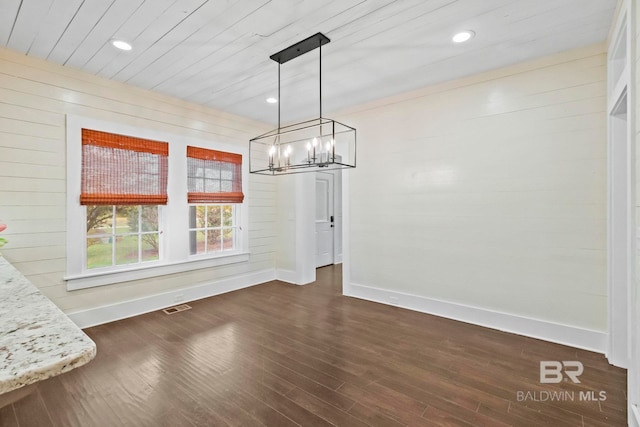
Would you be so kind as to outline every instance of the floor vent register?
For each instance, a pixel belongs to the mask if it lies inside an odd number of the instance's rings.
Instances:
[[[169,315],[191,309],[192,307],[187,304],[182,304],[180,305],[171,307],[161,310],[165,313]]]

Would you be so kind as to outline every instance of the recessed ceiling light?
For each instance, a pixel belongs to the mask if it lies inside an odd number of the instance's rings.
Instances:
[[[115,47],[121,50],[129,51],[132,50],[132,46],[128,43],[122,40],[115,40],[115,39],[111,41],[111,44]]]
[[[278,100],[277,99],[273,97],[270,97],[266,99],[266,102],[272,104],[274,104],[278,102]]]
[[[456,43],[462,43],[467,41],[474,37],[475,33],[474,32],[470,30],[466,30],[458,33],[453,36],[452,40]]]

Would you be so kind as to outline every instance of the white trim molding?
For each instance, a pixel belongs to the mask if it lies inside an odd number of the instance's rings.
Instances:
[[[607,334],[603,332],[584,329],[577,327],[559,324],[471,306],[404,293],[357,284],[351,283],[343,288],[347,290],[344,294],[348,296],[403,308],[507,332],[561,344],[597,352],[604,353],[607,343]]]
[[[267,269],[247,274],[213,281],[162,293],[79,311],[66,313],[69,318],[81,328],[86,328],[144,314],[182,303],[201,299],[249,287],[271,281],[275,279],[275,269]]]
[[[300,280],[296,271],[281,269],[276,269],[276,280],[277,280],[291,284],[299,285]]]
[[[630,427],[635,427],[640,426],[640,410],[637,405],[632,404],[631,406],[630,404],[631,410],[631,416],[632,416],[631,420]],[[635,422],[635,425],[631,423]]]
[[[144,279],[200,269],[215,267],[237,263],[249,262],[250,253],[241,253],[198,259],[194,259],[170,263],[145,265],[132,268],[124,268],[121,270],[113,270],[106,272],[99,272],[82,274],[74,276],[67,276],[63,278],[67,283],[67,290],[71,291],[81,289],[111,284]]]

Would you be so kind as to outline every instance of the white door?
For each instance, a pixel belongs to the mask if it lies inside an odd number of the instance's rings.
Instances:
[[[316,172],[316,267],[326,266],[334,263],[334,214],[333,210],[334,177],[332,173]]]

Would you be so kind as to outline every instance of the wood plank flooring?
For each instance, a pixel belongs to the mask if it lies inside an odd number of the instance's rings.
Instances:
[[[341,296],[340,266],[319,268],[317,282],[303,287],[274,282],[190,303],[193,309],[167,316],[161,311],[85,330],[99,346],[97,358],[86,366],[41,383],[35,394],[0,410],[1,427],[92,426],[378,426],[626,426],[626,371],[610,366],[602,355],[392,307]],[[539,362],[543,360],[576,360],[585,364],[580,383],[539,384]],[[579,392],[606,392],[606,401],[581,401]],[[518,392],[531,392],[527,400],[518,399]],[[556,400],[540,401],[555,391]]]

